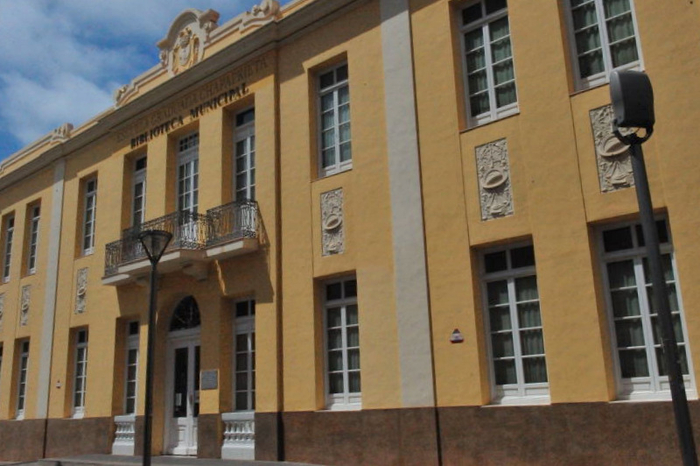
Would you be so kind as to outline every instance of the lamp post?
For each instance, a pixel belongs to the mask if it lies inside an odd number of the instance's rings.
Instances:
[[[153,379],[154,364],[153,360],[155,333],[155,313],[157,297],[157,266],[172,237],[172,233],[162,230],[147,230],[140,233],[138,237],[151,263],[150,282],[150,297],[148,317],[147,353],[146,370],[146,385],[145,418],[143,444],[143,457],[142,466],[151,466],[151,446]]]
[[[653,90],[648,76],[642,72],[632,71],[614,71],[610,78],[610,91],[614,114],[613,129],[615,135],[622,142],[630,146],[631,158],[641,222],[652,281],[652,304],[657,311],[661,330],[664,358],[668,374],[678,437],[684,466],[697,466],[698,463],[687,399],[683,382],[678,349],[663,271],[658,235],[655,223],[646,170],[641,146],[652,134],[655,121],[653,102]],[[618,128],[625,128],[632,132],[622,134]],[[645,131],[639,136],[640,129]]]

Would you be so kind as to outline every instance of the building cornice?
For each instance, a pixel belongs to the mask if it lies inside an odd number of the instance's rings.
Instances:
[[[231,70],[272,50],[330,22],[349,11],[371,0],[316,0],[287,15],[282,14],[280,19],[268,23],[228,45],[221,50],[139,97],[117,108],[113,107],[98,115],[76,129],[70,129],[67,134],[59,132],[64,125],[14,154],[0,164],[0,191],[51,165],[57,160],[67,156],[110,134],[130,120],[175,98],[193,87],[205,85]],[[30,157],[44,145],[54,144],[49,149],[14,170],[10,167]],[[142,75],[146,76],[155,71],[158,65]],[[63,135],[56,140],[56,134]]]

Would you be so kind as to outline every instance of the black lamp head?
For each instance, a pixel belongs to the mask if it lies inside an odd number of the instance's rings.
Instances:
[[[638,71],[613,71],[610,76],[610,92],[614,116],[614,124],[616,128],[642,128],[651,132],[655,123],[653,89],[648,75]]]
[[[169,243],[173,236],[170,232],[162,230],[145,230],[140,233],[138,237],[144,248],[148,257],[152,264],[157,264],[160,260]]]

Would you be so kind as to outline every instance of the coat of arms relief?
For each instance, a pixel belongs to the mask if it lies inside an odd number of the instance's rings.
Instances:
[[[195,35],[190,27],[187,27],[181,31],[180,31],[177,43],[173,50],[173,59],[171,62],[171,70],[173,74],[178,74],[179,71],[186,69],[198,62],[199,56],[199,38]]]
[[[176,75],[198,63],[203,58],[204,44],[208,42],[210,33],[218,27],[219,13],[213,10],[202,11],[191,9],[183,12],[173,23],[165,38],[158,42],[161,64],[172,76]]]

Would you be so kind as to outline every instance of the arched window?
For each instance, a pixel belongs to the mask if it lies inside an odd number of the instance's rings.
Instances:
[[[199,309],[196,300],[191,296],[187,296],[180,301],[175,310],[171,319],[169,331],[174,331],[185,330],[199,327],[201,324]]]

